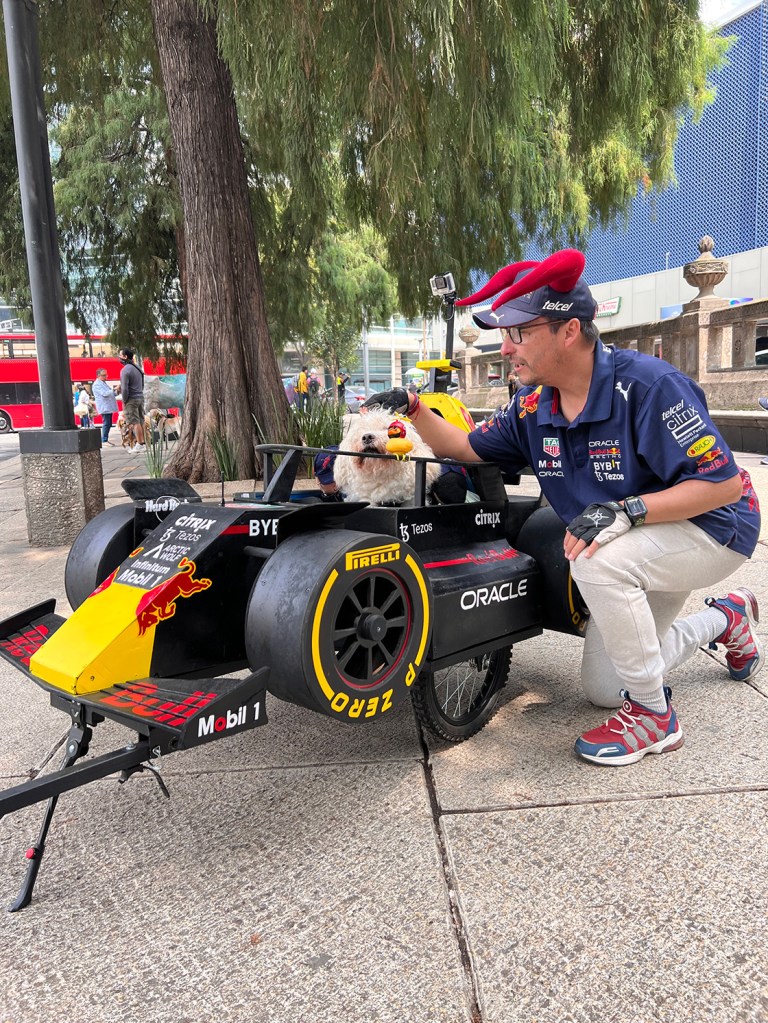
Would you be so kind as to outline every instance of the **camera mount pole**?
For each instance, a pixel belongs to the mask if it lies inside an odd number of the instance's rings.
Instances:
[[[445,358],[441,366],[430,369],[430,376],[429,389],[435,393],[447,393],[453,370],[460,368],[460,364],[453,360],[455,305],[457,295],[456,291],[451,291],[443,296],[444,316],[446,323]]]
[[[453,359],[454,333],[455,305],[457,293],[454,291],[444,296],[443,303],[445,308],[446,332],[445,358],[449,361]]]

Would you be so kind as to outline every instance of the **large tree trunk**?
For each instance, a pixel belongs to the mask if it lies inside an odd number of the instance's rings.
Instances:
[[[292,423],[275,354],[269,337],[254,227],[250,208],[243,151],[230,73],[218,54],[215,20],[205,20],[196,0],[152,0],[153,24],[172,130],[185,225],[186,301],[189,326],[188,374],[183,431],[167,471],[192,482],[216,481],[220,474],[209,439],[210,430],[224,433],[234,449],[242,478],[256,478],[261,468],[253,447],[258,441],[254,417],[269,440],[285,439]]]

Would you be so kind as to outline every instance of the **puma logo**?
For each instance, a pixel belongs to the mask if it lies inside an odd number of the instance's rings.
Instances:
[[[620,381],[617,381],[615,388],[622,396],[626,402],[628,399],[629,391],[633,383],[630,383],[625,389],[622,385]]]

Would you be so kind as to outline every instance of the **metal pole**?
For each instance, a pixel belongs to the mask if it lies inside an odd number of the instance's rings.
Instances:
[[[396,360],[395,335],[394,316],[390,316],[389,324],[390,336],[390,350],[391,372],[391,380],[390,387],[396,386]],[[402,373],[397,383],[398,387],[402,382]]]
[[[363,308],[362,313],[362,336],[361,340],[364,382],[364,390],[366,397],[370,390],[369,353],[367,310]]]
[[[445,358],[449,360],[453,359],[454,337],[455,304],[456,298],[456,292],[452,292],[444,297],[446,328]]]
[[[35,326],[45,428],[50,431],[75,429],[66,334],[66,325],[48,143],[46,116],[43,98],[38,35],[38,5],[36,0],[3,0],[3,6],[12,108],[33,313]]]

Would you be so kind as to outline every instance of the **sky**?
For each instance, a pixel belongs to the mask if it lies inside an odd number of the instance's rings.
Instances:
[[[710,23],[714,21],[719,21],[722,17],[727,15],[732,11],[740,7],[745,6],[745,0],[700,0],[699,9],[701,19],[706,23]]]

